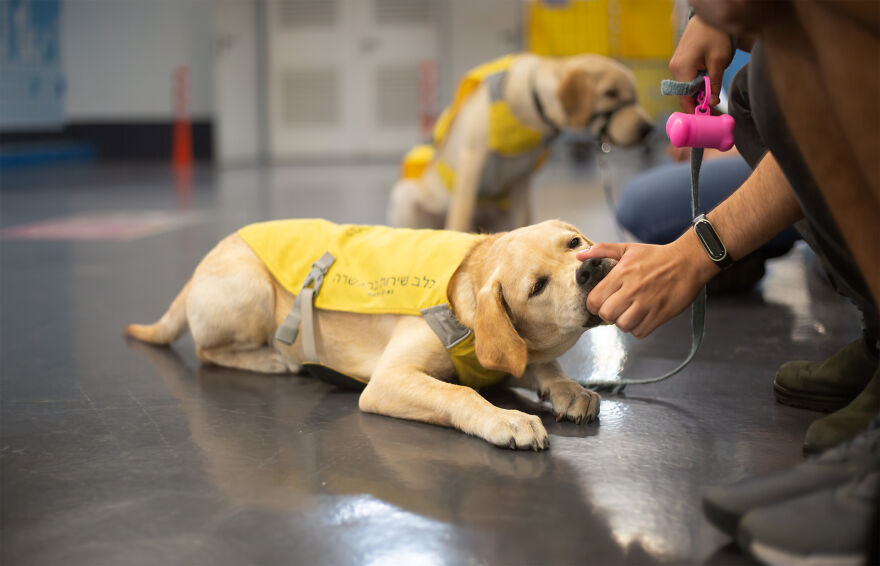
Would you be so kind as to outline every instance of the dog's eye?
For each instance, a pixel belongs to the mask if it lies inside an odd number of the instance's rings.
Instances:
[[[568,243],[568,248],[570,249],[574,249],[580,246],[581,242],[580,238],[578,237],[573,237]]]
[[[529,294],[529,298],[533,297],[541,293],[545,288],[549,280],[549,277],[540,277],[535,283],[532,289]]]
[[[612,88],[605,91],[604,91],[603,95],[608,98],[612,98],[613,99],[618,97],[619,93],[617,89]]]

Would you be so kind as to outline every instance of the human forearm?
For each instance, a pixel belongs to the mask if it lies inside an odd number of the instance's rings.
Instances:
[[[631,243],[613,244],[599,243],[576,255],[581,260],[599,257],[609,257],[620,261],[587,297],[587,309],[639,338],[646,336],[659,326],[678,314],[692,302],[697,293],[719,270],[706,253],[692,229],[688,229],[674,242],[661,246]],[[707,215],[734,259],[743,257],[802,216],[800,208],[772,155],[767,154],[746,182],[729,198]]]
[[[804,216],[788,182],[772,154],[767,153],[743,185],[707,215],[726,247],[730,256],[735,260],[744,257],[768,241],[777,234]]]

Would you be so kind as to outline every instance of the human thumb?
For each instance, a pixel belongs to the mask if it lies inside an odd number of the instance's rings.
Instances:
[[[717,62],[713,62],[708,71],[710,82],[711,98],[708,104],[713,107],[720,103],[720,96],[722,88],[723,77],[723,73],[728,63]]]
[[[716,81],[712,81],[711,88],[711,95],[710,106],[717,106],[720,102],[720,96],[722,88],[721,77]]]
[[[590,247],[577,253],[577,259],[582,261],[593,258],[609,258],[619,260],[623,255],[627,248],[627,244],[621,243],[597,243]]]

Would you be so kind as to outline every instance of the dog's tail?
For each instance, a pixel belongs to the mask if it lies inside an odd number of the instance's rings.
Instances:
[[[169,344],[181,336],[188,328],[188,323],[186,313],[186,301],[191,283],[190,279],[171,304],[167,311],[158,321],[151,325],[129,324],[123,332],[127,335],[142,341],[155,344]]]

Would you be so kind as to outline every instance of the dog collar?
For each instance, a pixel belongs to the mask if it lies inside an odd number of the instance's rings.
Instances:
[[[536,85],[536,71],[532,71],[530,83],[531,87],[531,94],[534,106],[537,113],[541,119],[552,131],[551,137],[557,135],[561,129],[561,128],[554,123],[547,115],[544,109],[544,106],[539,97]]]

